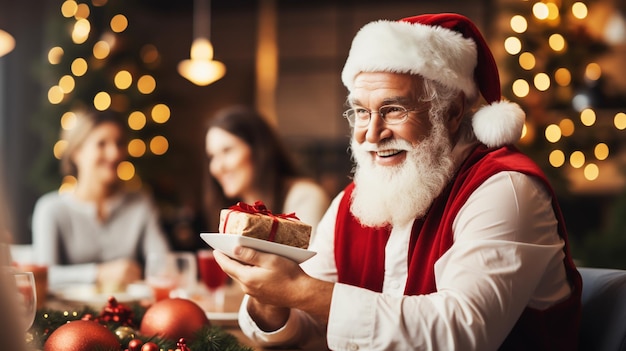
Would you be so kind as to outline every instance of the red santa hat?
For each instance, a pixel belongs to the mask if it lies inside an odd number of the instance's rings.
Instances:
[[[367,24],[356,34],[342,73],[342,82],[352,92],[355,77],[362,72],[382,72],[405,73],[419,75],[442,84],[462,91],[469,97],[483,96],[488,105],[483,106],[472,116],[472,125],[478,140],[491,147],[514,143],[520,138],[526,114],[517,104],[502,99],[498,70],[493,55],[477,27],[467,18],[459,14],[443,13],[441,14],[428,14],[405,18],[399,21],[380,20]]]

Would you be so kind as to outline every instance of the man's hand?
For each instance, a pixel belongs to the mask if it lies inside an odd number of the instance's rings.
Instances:
[[[236,247],[233,259],[216,250],[215,255],[216,260],[227,274],[240,283],[244,292],[251,297],[248,306],[248,310],[251,316],[263,330],[274,330],[279,328],[287,321],[290,307],[303,310],[327,324],[330,305],[334,284],[313,278],[306,274],[295,261],[279,256],[242,247]]]

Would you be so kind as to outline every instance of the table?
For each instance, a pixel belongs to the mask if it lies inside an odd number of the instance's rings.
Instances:
[[[257,345],[243,334],[234,315],[238,310],[244,294],[237,284],[229,284],[224,291],[224,307],[222,312],[232,314],[232,318],[220,319],[211,319],[211,311],[207,312],[212,325],[219,326],[237,338],[241,344],[251,347],[257,351],[263,351],[265,349]],[[71,301],[60,299],[54,295],[48,295],[45,305],[45,308],[63,311],[85,307],[86,303],[79,301]],[[194,300],[205,310],[210,310],[209,304],[210,303],[197,296],[191,300]],[[104,307],[106,304],[101,304],[88,303],[89,306],[97,310]],[[216,311],[212,311],[216,314],[221,314]],[[290,349],[282,349],[287,351]]]

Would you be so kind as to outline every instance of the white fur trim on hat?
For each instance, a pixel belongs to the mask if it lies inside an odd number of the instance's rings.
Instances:
[[[512,144],[516,142],[520,139],[525,119],[525,114],[518,104],[508,101],[503,100],[481,107],[474,115],[472,119],[472,124],[474,132],[478,140],[489,147],[497,147],[508,144]]]
[[[342,72],[342,81],[349,91],[352,91],[355,78],[360,72],[384,72],[418,74],[428,79],[436,81],[446,86],[462,90],[468,97],[474,97],[479,93],[473,77],[477,61],[476,44],[471,38],[464,38],[462,34],[442,27],[397,21],[381,20],[369,23],[362,27],[353,40],[347,61]]]

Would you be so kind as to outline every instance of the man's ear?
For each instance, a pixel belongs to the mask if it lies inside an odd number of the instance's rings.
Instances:
[[[449,133],[452,137],[456,136],[459,129],[464,116],[465,116],[466,109],[465,96],[463,92],[460,92],[452,102],[449,107],[448,112],[448,118],[446,122],[447,128]]]

